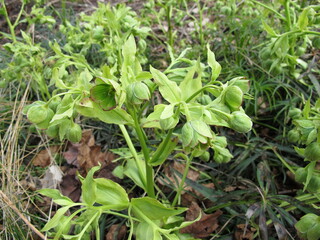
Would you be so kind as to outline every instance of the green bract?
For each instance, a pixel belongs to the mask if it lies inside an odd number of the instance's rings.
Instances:
[[[229,120],[230,127],[236,131],[240,132],[241,133],[245,133],[249,132],[252,128],[252,122],[250,118],[244,113],[240,111],[235,111],[234,113],[233,111]]]
[[[207,124],[200,120],[194,120],[186,123],[183,125],[181,135],[183,147],[186,148],[193,148],[199,144],[203,146],[208,144],[210,140],[213,136],[212,136],[210,127]]]
[[[114,109],[116,106],[116,99],[115,92],[114,88],[110,85],[106,84],[100,84],[91,88],[90,92],[90,96],[93,101],[99,104],[102,109],[106,111],[108,111]]]
[[[306,147],[305,152],[305,156],[308,160],[315,161],[320,160],[320,143],[318,142],[314,142],[310,144]]]

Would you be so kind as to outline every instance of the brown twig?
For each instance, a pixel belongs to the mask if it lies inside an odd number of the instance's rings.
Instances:
[[[0,189],[0,196],[3,200],[18,216],[30,227],[33,232],[37,234],[40,238],[46,240],[47,238],[32,224],[29,221],[17,208],[10,200],[6,195],[7,194],[3,193]]]

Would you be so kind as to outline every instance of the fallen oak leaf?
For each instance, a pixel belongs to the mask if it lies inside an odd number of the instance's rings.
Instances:
[[[219,227],[218,222],[218,218],[222,213],[223,212],[219,210],[212,214],[205,214],[196,202],[192,202],[192,203],[187,212],[185,219],[187,221],[191,221],[196,219],[199,215],[200,214],[202,214],[200,220],[180,230],[180,233],[187,233],[192,235],[193,237],[198,238],[205,238],[209,236],[214,231]]]
[[[237,228],[235,232],[234,236],[236,240],[252,240],[254,236],[256,229],[252,227],[250,228],[245,224],[239,224],[236,226]]]
[[[167,166],[164,170],[164,171],[166,178],[159,179],[160,184],[165,185],[171,185],[173,184],[177,189],[180,184],[181,180],[181,178],[175,171],[179,172],[181,175],[181,177],[185,169],[185,164],[177,163],[179,162],[174,161],[173,163]],[[187,174],[187,178],[193,181],[196,181],[199,177],[200,176],[199,172],[195,171],[196,170],[189,169],[188,173]],[[192,187],[186,185],[188,184],[184,183],[184,191],[181,193],[184,193],[186,191],[191,191],[192,189]]]
[[[81,194],[81,184],[78,178],[77,178],[75,169],[70,169],[63,177],[60,186],[61,191],[63,195],[69,197],[72,201],[77,202],[79,201]]]
[[[69,143],[68,151],[64,152],[63,155],[69,164],[73,165],[79,168],[79,172],[83,172],[87,173],[91,168],[100,164],[104,165],[105,163],[109,164],[114,158],[114,154],[107,152],[102,152],[101,147],[95,144],[94,137],[91,130],[83,131],[82,140],[78,143]]]
[[[33,158],[32,162],[34,166],[37,166],[45,168],[46,167],[50,165],[53,159],[53,156],[60,150],[60,146],[51,146],[48,148],[44,149],[37,153],[35,157]]]
[[[127,232],[127,227],[123,224],[124,225],[117,224],[115,224],[111,226],[108,232],[105,237],[105,240],[123,240]]]

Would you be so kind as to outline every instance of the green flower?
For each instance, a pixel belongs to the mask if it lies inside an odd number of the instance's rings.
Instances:
[[[296,228],[299,232],[301,237],[305,238],[309,240],[318,240],[320,237],[320,218],[318,215],[311,213],[309,213],[302,217],[295,225]]]
[[[210,127],[207,124],[200,120],[193,120],[184,124],[181,135],[182,143],[184,148],[190,150],[194,148],[198,145],[202,146],[200,147],[205,147],[209,146],[210,141],[213,137]]]
[[[232,85],[234,86],[228,86],[225,95],[225,101],[228,106],[233,110],[239,109],[240,105],[241,106],[243,99],[243,93],[240,87]]]
[[[244,113],[240,111],[235,111],[234,113],[233,111],[229,120],[229,124],[232,129],[236,131],[241,133],[245,133],[249,132],[252,128],[252,122],[250,118]]]
[[[149,100],[151,96],[149,89],[146,84],[145,84],[142,82],[136,82],[129,85],[126,90],[128,102],[135,104],[140,104],[147,100]]]
[[[308,160],[313,161],[315,161],[320,160],[320,143],[318,142],[314,142],[310,144],[305,148],[305,156]]]

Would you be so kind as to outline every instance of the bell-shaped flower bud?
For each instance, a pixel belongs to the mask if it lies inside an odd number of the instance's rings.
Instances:
[[[252,124],[253,125],[251,120],[244,112],[238,111],[236,111],[232,113],[230,118],[229,120],[229,124],[232,129],[236,131],[241,133],[245,133],[249,132],[252,128]]]
[[[313,240],[319,239],[320,233],[320,218],[318,215],[311,213],[309,213],[304,216],[295,224],[295,228],[298,230],[300,237],[304,238],[305,239],[315,239]]]
[[[302,112],[301,109],[297,108],[293,108],[289,110],[289,117],[292,119],[297,119],[301,117],[302,116]]]
[[[126,90],[127,94],[127,98],[131,104],[140,104],[147,100],[149,100],[151,96],[150,91],[146,84],[145,84],[142,82],[136,82],[129,85]]]
[[[287,137],[289,142],[294,143],[298,142],[300,140],[301,136],[300,132],[297,129],[293,129],[288,132],[288,136]]]
[[[243,99],[243,93],[241,89],[237,86],[232,85],[232,86],[227,87],[227,89],[225,95],[225,101],[228,106],[233,110],[237,110],[241,106]]]
[[[56,138],[58,136],[59,132],[59,125],[52,125],[54,126],[49,126],[46,131],[46,135],[47,135],[52,138]]]
[[[36,124],[41,122],[45,121],[48,115],[48,113],[50,109],[44,105],[36,105],[31,107],[30,107],[27,112],[27,117],[29,120],[31,122]]]
[[[49,108],[50,108],[55,112],[57,108],[61,102],[61,98],[58,96],[56,97],[55,97],[51,100],[49,104]]]
[[[80,126],[81,125],[75,124],[77,123],[72,122],[70,127],[66,135],[68,140],[72,142],[79,142],[81,140],[82,134],[82,130]]]
[[[49,127],[50,123],[50,122],[52,119],[54,115],[54,113],[52,109],[48,108],[47,111],[47,115],[45,120],[41,122],[37,123],[36,124],[37,128],[42,129],[47,129]]]

